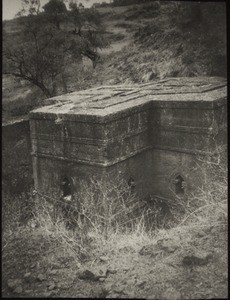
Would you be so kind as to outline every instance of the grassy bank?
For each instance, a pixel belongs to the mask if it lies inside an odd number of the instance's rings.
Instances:
[[[79,193],[78,200],[73,206],[60,203],[54,194],[55,207],[51,205],[49,199],[33,193],[4,197],[3,208],[3,288],[5,295],[16,295],[17,291],[9,287],[9,279],[20,279],[22,290],[19,294],[28,296],[95,297],[141,297],[163,299],[170,299],[173,294],[175,299],[195,299],[213,297],[226,297],[227,293],[227,170],[226,160],[216,164],[208,163],[211,170],[211,177],[207,178],[202,187],[189,196],[186,201],[175,206],[169,206],[172,217],[163,221],[161,210],[152,204],[140,205],[139,199],[133,194],[126,194],[122,180],[119,184],[109,184],[103,185],[101,181],[94,179],[91,187],[82,185],[82,189]],[[28,272],[32,278],[29,284],[24,277]],[[48,282],[55,280],[53,289],[49,290]],[[37,279],[41,274],[45,277],[44,282]],[[155,289],[151,282],[156,282]],[[161,278],[160,283],[156,279]],[[177,279],[176,283],[172,278]]]

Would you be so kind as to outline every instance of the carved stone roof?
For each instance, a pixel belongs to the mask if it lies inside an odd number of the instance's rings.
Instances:
[[[190,78],[170,78],[143,84],[108,86],[103,86],[70,93],[55,97],[45,100],[46,106],[36,109],[29,114],[33,118],[52,118],[52,114],[57,115],[65,116],[65,119],[73,119],[74,115],[79,121],[79,117],[82,121],[90,121],[97,119],[97,121],[107,121],[109,117],[115,118],[124,113],[131,110],[137,110],[148,103],[152,107],[187,107],[204,109],[211,108],[215,105],[221,105],[223,99],[226,99],[227,90],[226,89],[226,79],[218,77],[194,77]]]

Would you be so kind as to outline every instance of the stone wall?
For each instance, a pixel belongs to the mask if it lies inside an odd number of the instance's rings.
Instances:
[[[33,181],[32,174],[33,174],[31,156],[30,157],[31,150],[30,129],[28,120],[24,120],[12,123],[2,126],[2,176],[3,192],[14,193],[18,195],[23,192],[27,192],[33,185]]]
[[[30,115],[30,121],[34,175],[36,188],[45,193],[61,193],[61,182],[64,177],[70,178],[73,194],[78,190],[81,180],[87,181],[91,176],[110,178],[115,178],[118,174],[128,182],[131,177],[135,182],[135,189],[142,199],[150,195],[165,197],[184,197],[187,192],[202,184],[202,171],[206,164],[197,166],[199,162],[197,156],[206,158],[215,154],[216,147],[226,143],[226,81],[220,78],[185,78],[177,79],[173,78],[166,80],[143,85],[125,86],[109,86],[68,94],[53,98],[47,101],[48,106],[32,111]]]

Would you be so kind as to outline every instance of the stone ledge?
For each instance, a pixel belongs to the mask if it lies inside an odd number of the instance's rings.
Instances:
[[[153,146],[149,146],[129,154],[129,155],[118,157],[120,158],[102,161],[92,161],[80,159],[76,159],[59,156],[55,156],[46,154],[38,153],[32,153],[30,154],[34,157],[41,158],[46,158],[54,160],[59,160],[73,163],[74,164],[81,164],[92,165],[100,167],[109,167],[118,163],[125,161],[134,156],[142,153],[149,150],[162,150],[166,151],[182,153],[186,154],[204,156],[212,156],[217,154],[218,153],[214,151],[212,152],[208,152],[204,151],[187,149],[183,149],[176,147],[169,147],[160,145],[157,145]]]
[[[150,108],[189,109],[213,109],[226,104],[226,81],[222,78],[211,78],[173,78],[143,85],[124,86],[123,88],[120,86],[103,87],[77,92],[48,99],[47,103],[56,101],[56,104],[51,105],[33,110],[30,114],[30,119],[54,119],[61,118],[65,121],[99,123],[107,123],[137,112]]]
[[[105,146],[111,142],[115,142],[120,139],[124,140],[137,135],[147,132],[150,128],[146,127],[139,130],[134,130],[127,133],[129,134],[118,135],[114,137],[110,138],[102,139],[94,138],[76,137],[72,136],[68,136],[68,140],[72,143],[90,145],[96,145]],[[38,140],[61,141],[66,141],[66,138],[64,137],[47,134],[43,134],[39,133],[40,134],[31,133],[31,139],[34,140]]]
[[[124,161],[134,156],[143,152],[151,149],[153,147],[149,146],[138,150],[128,155],[119,157],[118,159],[114,159],[110,160],[110,161],[106,159],[103,161],[93,161],[80,159],[76,159],[59,156],[55,156],[47,154],[37,153],[31,152],[31,154],[33,157],[42,158],[48,158],[54,160],[58,160],[65,161],[73,163],[82,164],[93,165],[101,167],[108,167],[113,165],[119,162]]]

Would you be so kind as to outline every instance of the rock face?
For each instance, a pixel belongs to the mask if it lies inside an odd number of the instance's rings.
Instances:
[[[34,175],[36,189],[47,194],[61,193],[65,196],[74,195],[79,189],[81,180],[87,181],[92,175],[108,179],[114,180],[118,175],[127,181],[127,189],[135,190],[141,197],[152,195],[158,197],[171,198],[176,196],[181,198],[195,186],[199,186],[202,181],[202,174],[201,170],[205,168],[205,163],[198,169],[196,164],[198,155],[208,156],[215,152],[216,144],[220,145],[225,143],[226,135],[224,130],[226,123],[226,80],[219,78],[172,78],[146,84],[127,86],[105,86],[55,97],[47,100],[49,105],[35,110],[30,113],[30,122]],[[69,184],[68,194],[61,184],[63,180]]]

